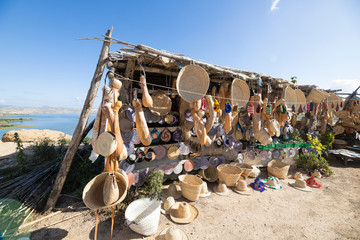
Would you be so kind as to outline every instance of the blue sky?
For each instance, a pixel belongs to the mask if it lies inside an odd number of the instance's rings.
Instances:
[[[143,44],[200,59],[219,65],[254,71],[288,79],[296,75],[300,84],[315,84],[323,88],[341,88],[345,91],[354,90],[360,83],[360,0],[291,0],[177,1],[52,1],[0,0],[0,105],[30,106],[81,107],[86,96],[97,62],[102,43],[98,41],[75,41],[75,38],[100,37],[113,25],[113,37],[135,44]],[[117,50],[122,46],[113,44],[111,50]],[[100,96],[96,100],[97,107]]]

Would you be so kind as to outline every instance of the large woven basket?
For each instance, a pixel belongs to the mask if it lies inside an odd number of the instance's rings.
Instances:
[[[319,103],[325,98],[328,97],[329,94],[328,93],[318,89],[313,88],[310,92],[308,96],[306,98],[307,102],[313,102],[318,104]]]
[[[227,186],[236,186],[237,183],[241,175],[242,171],[241,169],[235,166],[228,164],[222,164],[217,167],[219,179],[220,182],[224,182],[226,185]]]
[[[242,174],[248,176],[250,176],[253,170],[253,167],[250,165],[245,163],[241,163],[237,162],[239,163],[231,163],[231,165],[235,166],[241,169],[242,171],[241,175]]]
[[[187,199],[191,201],[196,201],[199,199],[203,182],[202,179],[196,176],[192,175],[186,175],[188,174],[184,175],[181,175],[178,177],[180,182],[181,190],[183,196]]]
[[[155,234],[157,230],[160,218],[160,208],[161,204],[159,200],[147,198],[141,198],[130,203],[126,209],[125,213],[126,225],[132,230],[138,233],[143,235],[148,236]]]
[[[267,166],[268,175],[276,177],[280,179],[286,179],[287,177],[290,166],[290,165],[281,161],[277,160],[273,160],[269,162]]]

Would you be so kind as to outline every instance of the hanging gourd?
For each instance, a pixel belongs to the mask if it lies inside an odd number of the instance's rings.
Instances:
[[[250,103],[247,108],[247,111],[251,117],[254,113],[254,106]]]
[[[231,131],[231,119],[232,121],[231,117],[232,113],[231,114],[232,108],[232,107],[230,103],[229,104],[229,100],[225,105],[225,110],[226,114],[225,118],[224,129],[226,133],[227,133]]]

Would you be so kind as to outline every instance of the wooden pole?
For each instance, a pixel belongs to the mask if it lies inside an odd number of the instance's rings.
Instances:
[[[53,188],[50,194],[45,207],[44,210],[47,211],[51,210],[55,205],[62,189],[74,157],[76,153],[77,149],[80,144],[92,107],[97,93],[104,69],[105,65],[108,55],[110,47],[110,42],[104,42],[101,51],[96,69],[86,98],[79,120],[68,149],[65,155],[56,179],[54,183]],[[112,28],[106,32],[106,40],[111,38],[113,28]]]

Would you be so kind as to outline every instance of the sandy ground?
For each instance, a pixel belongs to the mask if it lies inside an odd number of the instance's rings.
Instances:
[[[303,192],[290,187],[287,180],[281,180],[283,190],[268,190],[262,193],[256,192],[252,195],[246,196],[231,192],[229,196],[220,196],[213,193],[208,198],[201,198],[198,202],[192,203],[199,209],[199,216],[195,221],[189,224],[174,224],[168,216],[161,215],[158,232],[169,226],[175,226],[185,231],[191,239],[316,239],[360,239],[360,189],[359,185],[360,179],[360,161],[350,162],[345,168],[339,160],[332,160],[331,164],[335,173],[332,177],[318,180],[324,187],[310,192]],[[95,214],[84,207],[80,201],[72,211],[62,213],[35,224],[32,229],[37,230],[32,233],[31,239],[93,239],[95,219]],[[123,226],[123,220],[116,219],[115,223],[113,239],[143,239],[144,237]],[[109,239],[110,219],[103,214],[100,221],[98,239]],[[261,177],[267,177],[266,171],[263,171]],[[144,239],[153,239],[155,235]],[[209,184],[210,190],[213,184]],[[249,182],[253,180],[248,178]]]

